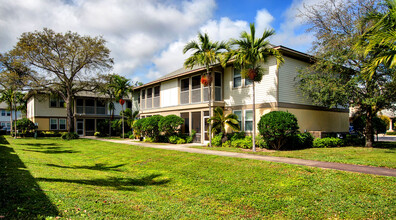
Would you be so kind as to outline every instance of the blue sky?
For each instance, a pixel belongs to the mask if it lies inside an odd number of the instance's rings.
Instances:
[[[47,27],[59,32],[71,31],[80,33],[81,35],[102,36],[107,40],[107,45],[110,49],[115,62],[112,72],[123,75],[132,80],[146,83],[181,67],[188,54],[183,54],[182,49],[188,41],[195,39],[198,31],[207,32],[213,40],[225,40],[238,37],[240,32],[248,29],[249,23],[256,22],[256,29],[272,28],[276,30],[277,35],[270,39],[273,44],[286,46],[306,53],[311,45],[313,38],[312,34],[304,32],[303,19],[297,17],[298,11],[303,9],[303,4],[315,4],[323,0],[246,0],[240,1],[232,0],[228,1],[222,0],[115,0],[4,0],[0,6],[0,52],[5,52],[13,47],[22,33],[38,30]]]

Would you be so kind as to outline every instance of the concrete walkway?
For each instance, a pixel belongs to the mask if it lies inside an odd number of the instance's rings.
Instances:
[[[202,154],[222,156],[229,157],[242,158],[266,161],[282,163],[300,165],[330,169],[353,172],[385,176],[389,176],[396,177],[396,169],[385,168],[381,167],[376,167],[356,165],[328,162],[317,161],[283,157],[279,157],[259,155],[243,153],[227,152],[221,151],[190,148],[188,147],[195,146],[203,146],[200,144],[172,145],[173,144],[154,144],[142,142],[135,142],[128,139],[124,140],[108,139],[104,139],[93,137],[85,137],[85,138],[116,143],[132,145],[153,148],[171,150],[193,153]]]

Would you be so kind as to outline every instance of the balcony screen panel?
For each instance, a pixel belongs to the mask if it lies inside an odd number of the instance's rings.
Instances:
[[[208,92],[209,92],[208,87],[205,87],[203,90],[203,99],[205,102],[209,101]]]
[[[146,107],[147,109],[152,108],[152,98],[147,98],[147,106]]]
[[[180,103],[183,104],[188,104],[189,102],[189,91],[187,90],[188,91],[181,92],[180,95]]]
[[[194,89],[196,90],[192,90],[192,95],[191,99],[192,97],[192,102],[194,103],[201,102],[201,89]]]
[[[151,98],[152,96],[152,88],[148,88],[150,89],[147,89],[147,98]]]
[[[221,87],[215,87],[215,101],[222,101],[222,97],[221,90],[222,90]]]
[[[83,99],[77,99],[76,102],[76,109],[77,113],[81,114],[84,113],[83,105],[84,101]]]
[[[155,109],[156,108],[160,107],[160,97],[154,97],[153,99]]]
[[[181,82],[181,91],[188,91],[189,89],[189,78],[185,78],[187,79],[182,79]]]
[[[201,76],[195,76],[193,77],[192,78],[192,89],[200,89],[201,87],[200,82]]]
[[[215,74],[215,86],[220,86],[221,88],[222,84],[221,77],[221,73],[217,72]]]

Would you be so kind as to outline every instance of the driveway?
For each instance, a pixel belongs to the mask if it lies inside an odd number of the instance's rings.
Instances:
[[[378,135],[378,141],[383,141],[396,142],[396,136],[392,135],[388,135],[382,136],[384,135]],[[375,140],[377,140],[377,137],[375,137]]]

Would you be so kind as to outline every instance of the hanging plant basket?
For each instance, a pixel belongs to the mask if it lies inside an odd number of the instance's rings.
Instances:
[[[120,99],[119,102],[121,105],[124,105],[125,101],[126,100]]]
[[[247,75],[249,79],[254,81],[257,75],[256,70],[254,69],[248,69],[247,74]]]
[[[254,67],[243,69],[241,72],[243,78],[246,78],[256,82],[260,82],[262,80],[263,76],[263,71],[262,67],[258,66],[256,67]]]
[[[203,86],[208,86],[212,81],[212,77],[207,75],[203,75],[201,78],[201,84],[205,85]]]

